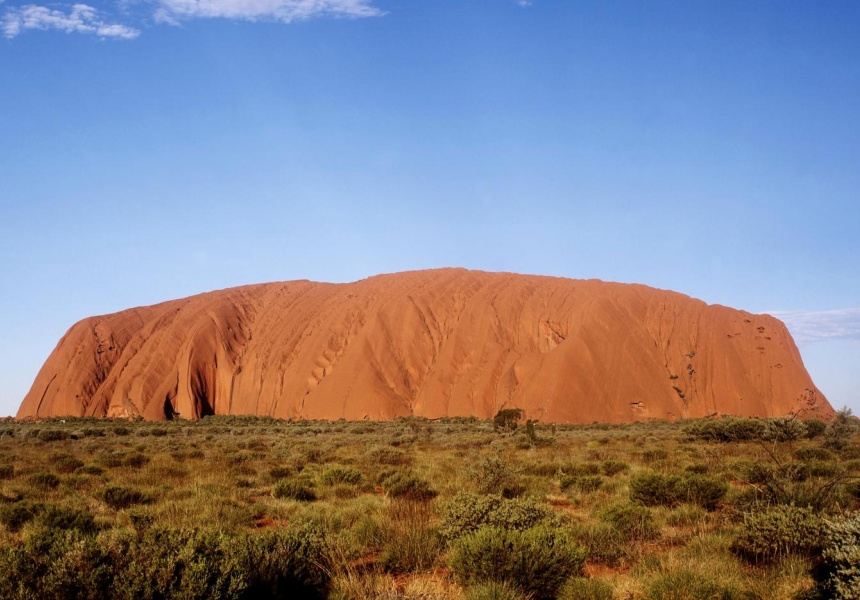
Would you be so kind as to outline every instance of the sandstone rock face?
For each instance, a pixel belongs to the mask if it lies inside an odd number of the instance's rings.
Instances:
[[[69,330],[45,363],[19,410],[17,418],[59,416],[143,417],[148,419],[195,418],[211,414],[251,414],[293,419],[391,419],[400,415],[492,417],[500,408],[522,408],[529,418],[562,423],[616,422],[715,415],[774,416],[805,409],[807,415],[830,416],[832,408],[810,379],[790,334],[782,323],[769,315],[755,315],[640,285],[449,269],[382,275],[346,285],[300,281],[255,285],[229,289],[83,320]]]

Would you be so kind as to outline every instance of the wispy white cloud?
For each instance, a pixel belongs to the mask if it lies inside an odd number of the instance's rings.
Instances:
[[[67,12],[42,6],[29,4],[24,6],[8,8],[0,22],[4,36],[12,39],[26,30],[53,30],[68,33],[80,33],[96,35],[105,38],[133,39],[141,33],[138,29],[121,24],[108,22],[97,9],[85,4],[73,4]]]
[[[248,21],[262,21],[288,23],[316,18],[360,18],[381,16],[386,13],[375,6],[372,0],[130,0],[139,7],[144,7],[146,14],[142,21],[176,24],[196,18],[221,18]],[[13,38],[28,30],[48,30],[96,35],[105,38],[131,39],[140,35],[139,24],[132,26],[112,21],[109,14],[86,4],[79,3],[45,6],[30,4],[15,6],[6,4],[5,11],[0,19],[0,30],[5,37]],[[115,0],[120,9],[128,5],[128,0]],[[2,5],[7,0],[0,0]]]
[[[860,340],[860,308],[851,308],[822,311],[770,311],[769,314],[783,321],[799,344],[810,343],[836,339],[849,340]]]
[[[522,7],[528,7],[532,5],[532,1],[530,0],[517,0],[517,4]]]
[[[156,21],[174,23],[193,18],[223,18],[253,21],[274,21],[286,23],[320,17],[359,18],[380,16],[385,13],[371,4],[371,0],[157,0],[159,6],[155,14]]]

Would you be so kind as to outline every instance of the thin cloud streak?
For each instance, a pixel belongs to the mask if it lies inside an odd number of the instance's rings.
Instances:
[[[860,340],[860,308],[851,308],[822,311],[772,311],[768,313],[784,322],[792,334],[798,344],[806,344],[831,340]]]
[[[8,38],[13,38],[26,30],[61,31],[67,33],[79,33],[96,35],[103,38],[134,39],[141,33],[138,29],[117,23],[109,23],[103,18],[98,10],[85,4],[73,4],[68,12],[31,4],[15,8],[8,8],[2,20],[3,35]]]
[[[155,21],[177,24],[183,20],[195,18],[224,18],[251,21],[273,21],[287,23],[321,17],[360,18],[382,16],[384,12],[373,6],[369,0],[159,0],[159,6],[155,14]]]
[[[383,16],[386,12],[373,5],[373,0],[151,0],[144,5],[150,6],[151,14],[146,20],[175,25],[196,18],[221,18],[255,22],[259,21],[289,23],[317,18],[362,18]],[[89,5],[79,3],[53,8],[31,4],[7,7],[0,21],[0,30],[5,37],[11,39],[29,30],[56,31],[96,35],[103,38],[132,39],[140,36],[140,29],[119,23],[110,22],[103,12]]]

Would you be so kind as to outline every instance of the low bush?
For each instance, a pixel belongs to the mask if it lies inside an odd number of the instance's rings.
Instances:
[[[687,466],[684,470],[687,473],[701,475],[707,474],[709,470],[708,466],[700,463],[696,463]]]
[[[122,465],[128,467],[137,469],[141,468],[145,466],[150,462],[150,458],[143,454],[138,452],[125,456],[122,460]]]
[[[42,490],[49,490],[57,488],[59,486],[60,480],[57,476],[51,473],[36,473],[29,476],[28,480],[31,485]]]
[[[362,481],[362,475],[360,471],[352,467],[335,466],[329,468],[323,472],[320,478],[321,482],[325,485],[345,484],[356,485]]]
[[[76,458],[71,456],[59,456],[53,462],[53,467],[56,472],[66,474],[74,473],[78,469],[84,466],[84,463]]]
[[[380,484],[387,495],[393,499],[400,499],[418,501],[427,501],[431,500],[437,496],[437,492],[432,489],[427,481],[410,472],[398,470],[384,474],[380,477]]]
[[[102,499],[107,505],[116,510],[125,509],[138,504],[144,504],[149,502],[149,498],[138,489],[127,487],[111,485],[105,488],[101,495]]]
[[[633,477],[630,481],[630,497],[632,501],[648,506],[656,506],[660,505],[671,506],[679,502],[678,489],[679,477],[660,473],[645,473]]]
[[[825,434],[827,427],[826,423],[817,419],[812,419],[807,421],[806,422],[806,435],[807,439],[815,439]]]
[[[732,544],[732,550],[740,556],[753,563],[771,562],[779,558],[793,554],[812,556],[820,551],[823,539],[824,529],[821,519],[809,508],[802,508],[791,505],[776,505],[757,512],[744,514],[742,529]]]
[[[17,532],[27,523],[33,520],[42,509],[41,505],[25,501],[10,504],[0,505],[0,523],[8,530],[12,532]]]
[[[486,455],[480,457],[468,467],[472,475],[472,479],[475,483],[475,489],[482,494],[498,494],[510,498],[520,495],[523,491],[523,487],[518,483],[515,471],[498,455]]]
[[[559,518],[551,507],[529,498],[505,499],[498,495],[483,495],[461,492],[442,507],[442,523],[439,530],[444,540],[451,541],[472,533],[483,527],[487,526],[510,530],[524,530],[542,524],[559,525]]]
[[[88,475],[92,475],[96,476],[104,474],[104,470],[100,467],[93,465],[85,465],[81,467],[76,471],[80,474]]]
[[[307,527],[233,536],[222,533],[196,530],[150,530],[141,536],[86,536],[75,530],[63,531],[41,530],[28,537],[21,546],[0,550],[0,598],[62,600],[69,598],[84,600],[129,600],[137,598],[199,600],[214,598],[249,600],[257,598],[324,598],[330,581],[330,563],[324,538],[318,530]]]
[[[53,442],[67,440],[71,437],[69,432],[57,429],[45,429],[38,432],[37,437],[40,441],[47,442]]]
[[[823,560],[814,573],[818,589],[822,597],[837,600],[848,600],[860,598],[860,513],[854,513],[825,524],[825,542],[821,555]]]
[[[458,583],[464,586],[493,581],[507,581],[537,599],[554,598],[566,579],[580,574],[586,555],[585,550],[578,545],[566,530],[546,526],[540,526],[522,531],[501,529],[496,527],[485,527],[472,534],[459,539],[454,545],[450,559],[450,565]]]
[[[281,480],[276,483],[271,494],[276,498],[283,499],[290,499],[305,502],[311,502],[317,500],[317,495],[309,484],[301,481],[293,480]]]
[[[608,459],[603,461],[600,467],[601,471],[605,476],[610,477],[629,470],[629,464],[623,461],[611,459]]]
[[[729,487],[727,483],[721,480],[703,475],[691,475],[681,478],[676,485],[676,490],[677,496],[681,501],[695,504],[705,509],[710,511],[714,510],[727,494]]]
[[[726,417],[719,419],[699,421],[687,427],[685,431],[691,438],[726,443],[762,439],[766,429],[766,424],[764,420]]]
[[[74,529],[85,533],[92,533],[96,531],[96,527],[94,516],[88,510],[62,506],[48,505],[38,514],[38,523],[44,527],[49,529],[66,530]]]
[[[673,506],[681,502],[687,502],[696,504],[708,510],[714,510],[719,502],[723,499],[728,491],[728,485],[724,481],[703,475],[690,474],[683,477],[658,473],[647,473],[632,478],[630,482],[630,496],[632,501],[641,503],[646,506]]]
[[[659,531],[651,513],[647,507],[635,504],[618,504],[608,508],[599,515],[602,520],[612,526],[622,537],[626,541],[651,540],[659,537]]]
[[[410,457],[404,452],[392,448],[384,447],[379,447],[370,450],[367,455],[369,463],[377,465],[394,466],[408,465],[411,461]]]

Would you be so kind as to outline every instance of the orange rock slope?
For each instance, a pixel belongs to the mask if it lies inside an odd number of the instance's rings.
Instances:
[[[528,417],[548,422],[619,422],[656,418],[700,417],[715,414],[758,416],[782,415],[803,409],[809,414],[830,415],[833,410],[811,381],[785,325],[769,315],[755,315],[641,285],[448,269],[377,276],[347,285],[299,281],[239,287],[86,319],[73,326],[49,357],[19,409],[18,417],[79,416],[194,418],[210,414],[252,414],[294,419],[391,419],[400,415],[492,417],[500,408],[520,407]]]

